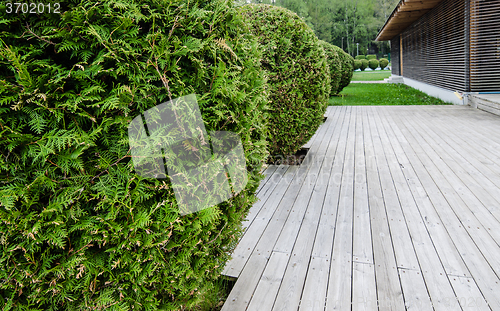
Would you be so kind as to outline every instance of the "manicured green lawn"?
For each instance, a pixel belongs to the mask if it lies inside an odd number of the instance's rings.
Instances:
[[[342,90],[340,96],[330,97],[330,105],[437,105],[448,104],[439,99],[430,96],[424,93],[403,84],[384,84],[352,83]]]
[[[374,71],[370,70],[371,71],[355,71],[353,75],[352,81],[368,81],[383,80],[390,77],[391,75],[391,71],[389,70],[378,70]]]

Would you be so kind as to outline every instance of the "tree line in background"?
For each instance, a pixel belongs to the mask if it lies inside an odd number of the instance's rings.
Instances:
[[[265,3],[284,7],[297,13],[315,32],[319,39],[326,41],[340,47],[349,54],[353,56],[360,54],[375,54],[382,55],[390,53],[390,47],[389,42],[374,42],[377,35],[399,0],[235,0],[236,5],[240,5],[248,3]]]

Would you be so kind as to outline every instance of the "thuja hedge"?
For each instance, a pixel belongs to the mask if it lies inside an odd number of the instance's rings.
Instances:
[[[371,59],[368,61],[369,67],[373,70],[374,70],[379,67],[379,61],[376,59]]]
[[[360,59],[355,59],[354,62],[354,70],[360,69],[362,65],[362,63]]]
[[[365,59],[361,59],[360,62],[361,60],[361,65],[360,70],[363,71],[367,68],[368,68],[369,64],[369,61]]]
[[[381,58],[379,61],[380,68],[383,70],[383,69],[387,67],[389,63],[388,59],[384,58]]]
[[[323,120],[323,116],[327,106],[330,90],[330,78],[329,69],[325,52],[311,28],[296,14],[282,7],[260,4],[250,4],[239,7],[242,16],[249,23],[252,33],[257,36],[263,51],[262,66],[268,75],[270,113],[269,120],[269,149],[272,156],[279,156],[293,154],[311,138]]]
[[[335,46],[333,46],[337,51],[340,57],[342,66],[341,67],[341,78],[338,89],[336,94],[340,93],[343,89],[344,88],[350,84],[354,71],[354,58],[344,51],[339,47]]]
[[[325,51],[328,61],[330,72],[331,89],[330,94],[338,94],[339,85],[341,80],[341,67],[342,69],[341,59],[339,55],[339,52],[334,45],[320,39],[320,44]]]
[[[266,156],[266,91],[257,41],[251,36],[232,6],[232,0],[116,1],[73,1],[65,1],[60,14],[6,14],[2,8],[0,62],[0,307],[5,310],[179,310],[197,303],[201,292],[210,290],[211,282],[219,277],[222,268],[241,231],[241,222],[255,198],[254,193],[260,179],[259,169]],[[193,214],[180,216],[169,179],[142,178],[135,173],[129,151],[127,127],[132,119],[150,108],[168,100],[192,93],[196,94],[207,131],[224,130],[238,133],[242,139],[248,168],[248,185],[242,192],[228,201]]]

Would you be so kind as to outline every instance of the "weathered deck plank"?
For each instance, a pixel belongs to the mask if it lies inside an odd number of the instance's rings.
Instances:
[[[481,221],[486,222],[487,220],[482,213],[485,208],[470,191],[465,184],[458,179],[455,174],[432,148],[419,134],[419,130],[411,127],[403,118],[400,124],[407,126],[407,137],[412,142],[412,148],[416,151],[417,155],[424,164],[427,170],[432,176],[441,192],[449,203],[452,210],[459,219],[464,229],[473,239],[475,243],[481,250],[482,254],[488,261],[497,274],[500,275],[500,248],[495,240]],[[496,222],[496,226],[491,228],[499,227],[500,223]]]
[[[334,237],[332,254],[326,303],[326,310],[343,310],[350,309],[351,303],[351,296],[352,280],[351,276],[352,266],[352,222],[354,195],[354,162],[355,140],[355,125],[356,121],[355,108],[352,109],[349,122],[347,124],[347,134],[346,147],[342,174],[339,200],[337,210],[336,229]],[[330,205],[326,208],[332,208]]]
[[[304,161],[304,165],[290,167],[289,171],[293,170],[292,180],[281,187],[285,191],[280,191],[280,194],[272,196],[270,203],[266,202],[266,206],[262,208],[271,211],[275,211],[270,219],[266,217],[260,221],[254,220],[255,225],[250,226],[245,233],[234,252],[240,252],[228,264],[231,268],[232,275],[240,274],[248,277],[248,282],[237,282],[231,292],[222,310],[244,310],[248,305],[252,298],[253,293],[266,266],[267,261],[262,260],[262,257],[269,259],[281,231],[284,225],[292,207],[300,192],[296,189],[300,189],[307,177],[307,174],[311,167],[310,163],[310,159],[325,157],[322,150],[323,144],[329,142],[330,137],[325,135],[328,128],[333,122],[323,124],[319,130],[307,156]],[[338,111],[330,110],[328,116],[331,116]],[[281,180],[288,181],[288,177]],[[244,238],[246,242],[242,244]],[[225,271],[230,270],[225,267]]]
[[[463,224],[462,219],[453,211],[457,208],[461,207],[462,212],[466,211],[467,207],[463,208],[463,203],[460,198],[450,187],[444,188],[446,181],[444,177],[438,171],[426,154],[422,153],[421,148],[411,137],[411,132],[406,129],[403,122],[399,120],[400,129],[401,133],[408,139],[404,145],[406,154],[409,158],[414,168],[442,223],[443,223],[471,274],[477,282],[482,293],[492,308],[500,308],[499,296],[492,293],[496,292],[500,292],[500,286],[498,282],[498,277],[492,267],[488,262],[483,253],[488,251],[492,244],[480,241],[487,236],[474,231],[468,231],[468,226]],[[448,300],[453,298],[447,297]]]
[[[275,298],[280,287],[285,269],[289,260],[289,253],[273,252],[256,288],[254,295],[256,297],[263,297],[260,299],[252,299],[249,305],[248,310],[262,311],[271,310],[275,300]]]
[[[495,241],[500,241],[500,231],[491,229],[500,225],[500,209],[496,208],[500,205],[500,189],[492,184],[485,176],[481,174],[464,158],[458,156],[460,152],[467,152],[468,158],[471,158],[473,151],[469,150],[458,151],[458,147],[452,148],[446,141],[448,137],[439,137],[433,131],[429,130],[430,125],[426,128],[421,128],[422,134],[426,135],[425,139],[428,144],[432,145],[433,151],[430,156],[439,154],[442,171],[446,175],[448,179],[452,178],[455,185],[455,189],[460,189],[463,197],[463,201],[469,206],[475,207],[474,213],[479,222],[483,224]],[[496,199],[493,195],[497,195]]]
[[[448,307],[442,302],[447,297],[453,297],[454,293],[453,289],[447,277],[436,250],[433,244],[427,228],[424,223],[423,219],[416,201],[413,197],[409,186],[406,181],[395,153],[388,138],[387,132],[384,127],[384,123],[377,112],[375,120],[378,126],[382,144],[391,172],[398,195],[399,201],[405,217],[405,222],[411,235],[414,249],[418,259],[419,268],[415,271],[400,269],[399,273],[404,294],[407,308],[417,310],[423,310],[431,304],[435,310],[448,310]],[[393,144],[397,144],[394,140]]]
[[[266,201],[262,200],[256,203],[263,202],[262,204],[266,203],[266,205],[261,208],[252,223],[252,226],[248,227],[240,241],[232,256],[232,260],[227,264],[223,273],[225,275],[238,278],[243,268],[247,263],[249,256],[251,255],[265,230],[274,214],[278,212],[277,207],[287,190],[290,184],[295,177],[298,167],[294,166],[287,169],[286,173],[269,195]]]
[[[341,124],[345,124],[337,138],[337,147],[334,153],[327,154],[332,164],[329,174],[325,173],[321,173],[319,177],[322,183],[327,186],[325,196],[312,251],[311,261],[307,272],[306,279],[300,305],[300,310],[324,310],[325,306],[333,244],[335,226],[336,222],[340,192],[340,187],[348,132],[350,116],[348,113],[344,113],[344,117]]]
[[[415,170],[421,167],[419,162],[412,163],[402,147],[408,143],[391,118],[383,118],[382,121],[387,135],[395,154],[403,175],[406,180],[425,226],[427,229],[432,241],[427,243],[432,243],[435,247],[441,262],[447,274],[459,276],[469,276],[469,273],[463,261],[448,232],[444,226],[436,211],[434,206],[424,188],[422,183],[429,179],[419,179]],[[420,237],[414,234],[412,236],[417,245],[421,245],[425,236]],[[421,236],[425,232],[418,232]],[[412,222],[418,222],[417,218]]]
[[[280,250],[291,254],[287,269],[283,279],[280,292],[277,297],[273,310],[295,310],[299,307],[301,299],[301,294],[304,286],[314,241],[314,237],[316,234],[325,196],[327,185],[320,177],[327,175],[331,168],[332,162],[325,159],[328,159],[327,155],[334,152],[338,144],[332,137],[338,137],[338,133],[342,127],[342,122],[337,122],[337,114],[328,128],[333,128],[333,131],[328,131],[326,136],[327,140],[319,149],[319,153],[325,155],[321,158],[315,159],[308,164],[312,166],[309,172],[311,178],[303,184],[298,197],[292,208],[292,212],[287,220],[287,222],[280,235],[280,239],[276,242],[275,250]],[[300,220],[300,226],[298,230],[288,230],[286,225],[295,226]],[[293,248],[291,249],[290,240],[294,240]]]
[[[399,233],[391,234],[386,208],[386,204],[394,204],[394,201],[389,202],[384,196],[384,192],[389,193],[390,190],[384,188],[389,182],[387,172],[381,171],[384,167],[385,156],[376,153],[375,144],[378,144],[374,138],[378,137],[375,126],[370,118],[371,107],[366,107],[369,109],[364,109],[364,123],[367,124],[367,131],[365,131],[365,147],[368,188],[368,195],[369,199],[373,249],[378,302],[380,310],[404,310],[404,305],[403,294],[401,288],[397,267],[396,255],[392,238],[397,238]],[[405,254],[399,253],[405,265],[411,265],[411,259],[405,258]],[[408,234],[406,230],[400,233],[403,237]]]
[[[364,127],[369,126],[363,123],[362,115],[358,111],[358,120],[356,124],[355,162],[354,189],[354,193],[353,238],[353,261],[356,262],[373,264],[373,248],[371,235],[370,212],[369,206],[366,174],[364,137],[363,133]],[[357,107],[358,110],[363,108]]]
[[[271,177],[275,172],[279,166],[275,165],[269,165],[265,170],[263,173],[265,176],[263,180],[260,183],[256,191],[257,196],[258,194],[264,186],[268,182]]]
[[[258,310],[322,310],[500,310],[500,146],[500,127],[500,117],[464,107],[448,106],[382,106],[378,107],[328,107],[328,118],[308,144],[311,149],[305,165],[269,167],[257,194],[260,200],[252,208],[244,224],[247,228],[223,274],[239,278],[224,306],[223,311]]]

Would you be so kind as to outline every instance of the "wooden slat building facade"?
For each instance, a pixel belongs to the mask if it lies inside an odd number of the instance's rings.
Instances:
[[[391,53],[392,73],[449,90],[464,92],[500,92],[500,0],[401,0],[376,38],[377,42],[391,40]]]

